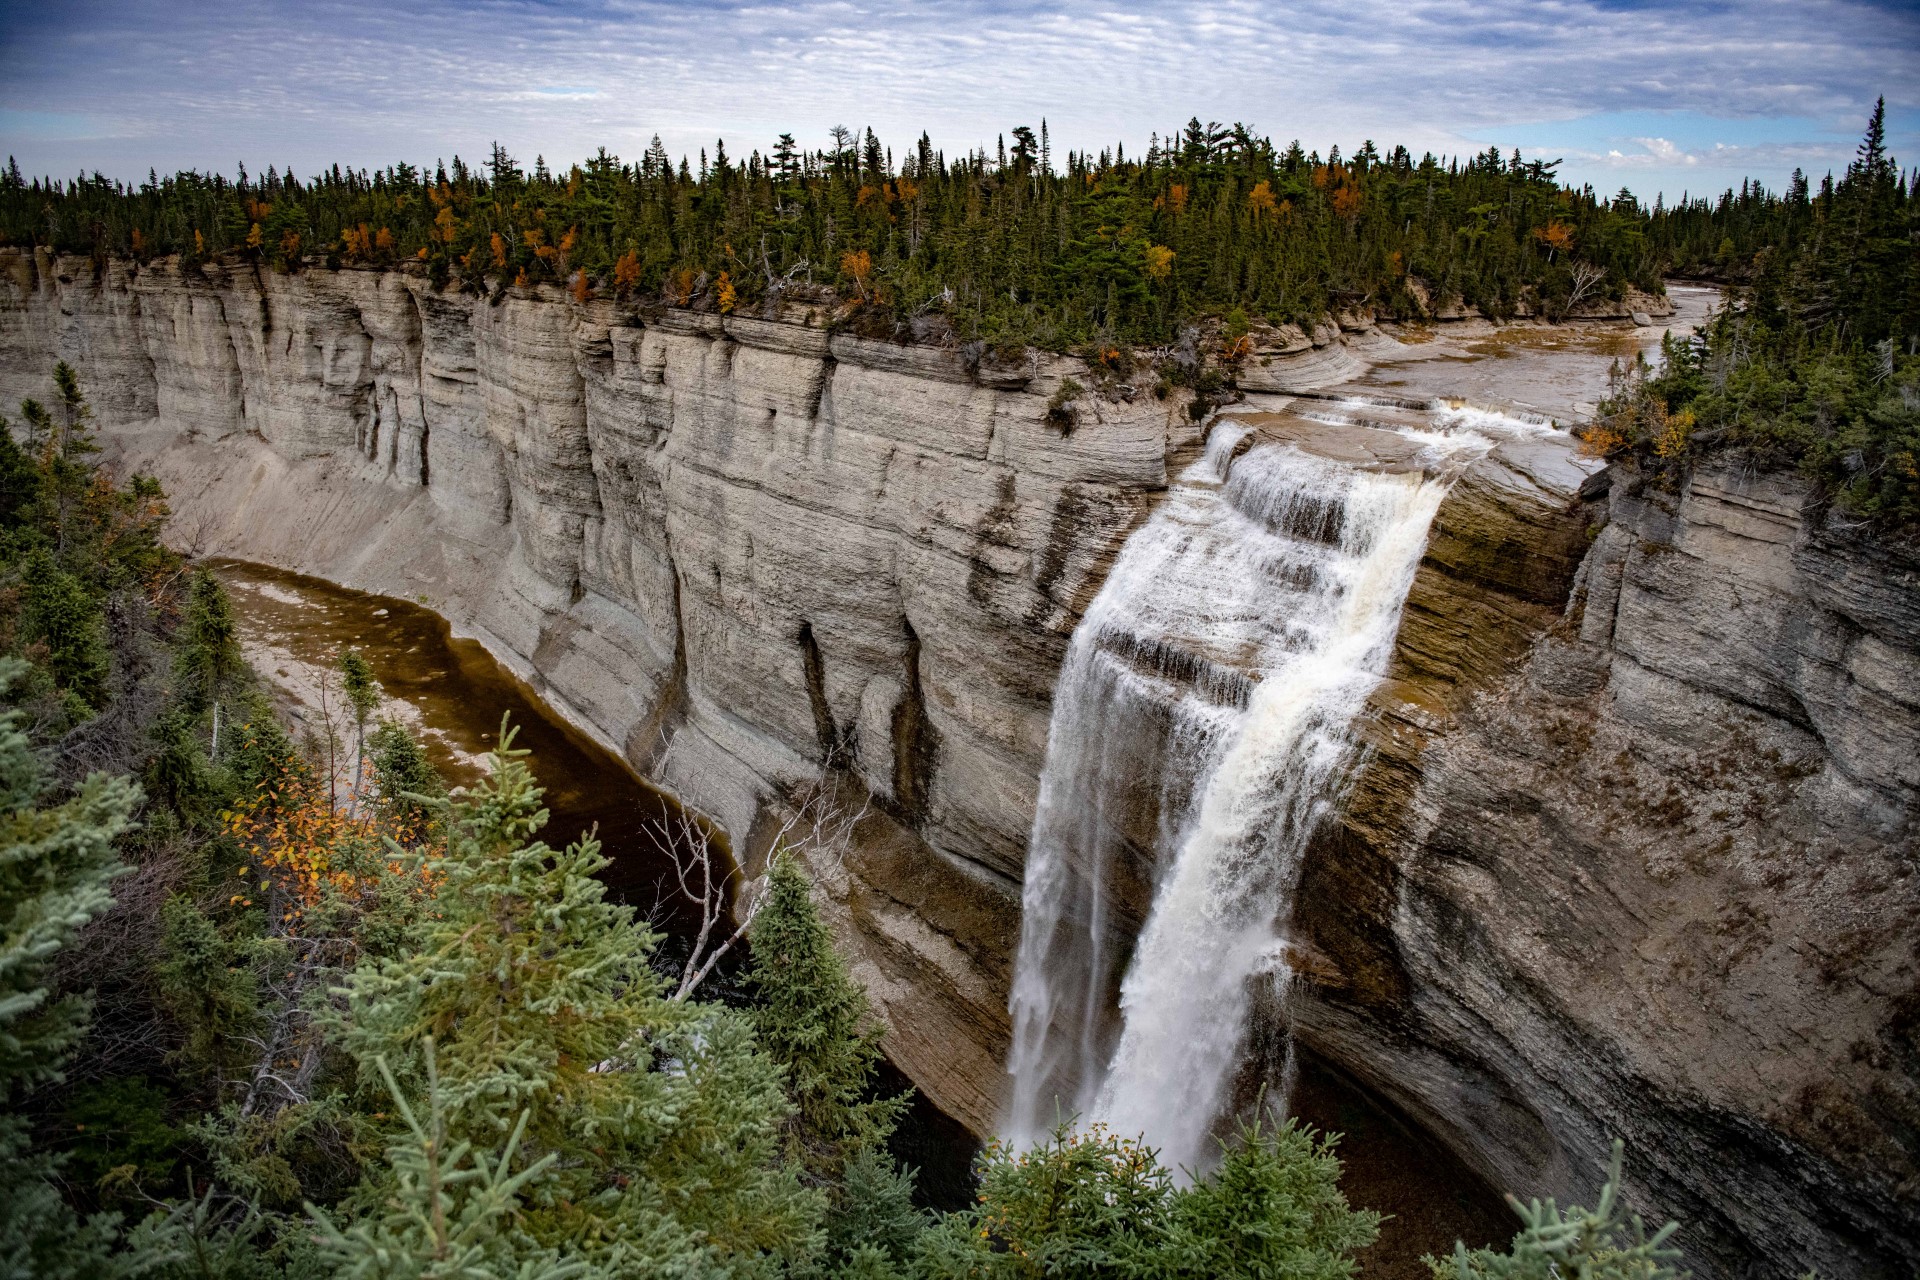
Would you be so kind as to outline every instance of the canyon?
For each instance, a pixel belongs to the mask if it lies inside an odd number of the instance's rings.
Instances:
[[[1020,908],[1057,687],[1078,628],[1128,545],[1224,428],[1233,465],[1278,451],[1380,476],[1408,470],[1407,434],[1431,427],[1436,396],[1565,421],[1598,395],[1467,358],[1501,336],[1479,321],[1396,335],[1358,313],[1313,330],[1256,328],[1234,405],[1195,421],[1183,391],[1163,399],[1064,356],[860,338],[802,304],[727,316],[513,288],[491,299],[434,288],[423,273],[92,260],[0,249],[0,405],[46,394],[55,359],[76,365],[115,463],[162,479],[183,550],[243,558],[422,603],[480,642],[570,722],[721,827],[749,870],[763,859],[786,811],[823,778],[871,808],[845,854],[812,860],[822,904],[888,1026],[887,1053],[942,1108],[984,1134],[1003,1118]],[[1675,482],[1583,457],[1562,431],[1505,432],[1450,481],[1411,573],[1384,670],[1353,721],[1358,765],[1298,862],[1284,1010],[1255,1004],[1252,1057],[1282,1038],[1366,1087],[1502,1191],[1589,1197],[1614,1137],[1626,1140],[1631,1202],[1683,1221],[1689,1263],[1707,1274],[1908,1275],[1920,1260],[1920,1080],[1916,810],[1920,808],[1920,555],[1827,513],[1803,480],[1728,458]],[[1113,946],[1129,949],[1153,903],[1163,805],[1153,789],[1128,787],[1110,814]],[[1250,699],[1243,655],[1134,647],[1157,681]],[[1173,734],[1128,743],[1178,776]]]

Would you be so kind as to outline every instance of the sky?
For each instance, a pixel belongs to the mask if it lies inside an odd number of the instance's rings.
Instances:
[[[0,147],[29,173],[144,178],[149,170],[370,167],[484,155],[496,139],[529,166],[537,154],[560,168],[603,148],[632,160],[656,133],[676,157],[723,140],[735,159],[789,131],[806,147],[826,146],[830,126],[869,127],[900,155],[924,132],[950,155],[985,146],[1016,125],[1047,122],[1056,152],[1122,145],[1133,155],[1190,118],[1246,123],[1277,142],[1350,151],[1364,140],[1450,155],[1498,147],[1563,161],[1562,178],[1641,195],[1717,192],[1750,176],[1778,189],[1797,165],[1815,175],[1846,165],[1877,95],[1885,95],[1895,156],[1920,162],[1920,3],[1788,3],[1783,0],[1100,0],[721,0],[35,0],[0,0]]]

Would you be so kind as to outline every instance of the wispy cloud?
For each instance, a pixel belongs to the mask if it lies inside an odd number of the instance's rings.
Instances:
[[[1364,137],[1449,152],[1515,144],[1566,156],[1569,176],[1668,187],[1735,164],[1775,164],[1780,148],[1816,143],[1843,157],[1874,93],[1887,93],[1908,140],[1920,98],[1920,19],[1905,6],[1793,0],[1684,0],[1645,6],[1611,0],[1049,0],[718,0],[312,0],[80,1],[56,5],[0,0],[0,110],[88,118],[96,132],[58,134],[0,115],[0,142],[32,170],[100,169],[126,176],[180,166],[372,164],[483,152],[491,140],[559,163],[604,147],[632,156],[657,132],[676,153],[725,139],[736,156],[786,130],[817,146],[830,124],[870,125],[898,151],[925,130],[949,152],[986,144],[1012,125],[1048,118],[1058,149],[1125,143],[1131,152],[1191,116],[1246,121],[1279,138],[1351,148]],[[1665,117],[1735,121],[1719,140],[1743,154],[1715,153],[1715,138],[1676,133]],[[1598,137],[1588,123],[1638,114],[1662,117]]]

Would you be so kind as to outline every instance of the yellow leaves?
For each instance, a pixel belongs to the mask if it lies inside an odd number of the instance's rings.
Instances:
[[[869,281],[872,270],[872,262],[870,252],[864,249],[841,254],[840,265],[842,272],[852,278],[862,299],[867,298]]]
[[[280,249],[282,256],[291,261],[297,260],[300,254],[302,245],[302,238],[297,231],[289,230],[282,235],[280,242]]]
[[[508,264],[507,246],[503,238],[497,231],[490,235],[490,246],[493,257],[493,266],[503,268]]]
[[[457,234],[457,226],[453,208],[449,205],[444,205],[434,219],[434,233],[443,243],[451,245]]]
[[[374,242],[374,247],[377,252],[384,254],[390,254],[395,248],[395,237],[390,229],[383,226],[375,233]]]
[[[1272,215],[1277,212],[1278,202],[1269,181],[1263,180],[1255,185],[1248,195],[1247,202],[1249,209],[1256,215]]]
[[[206,251],[204,237],[202,232],[196,228],[193,233],[194,247],[194,251],[196,255],[204,255]]]
[[[1184,213],[1188,205],[1189,199],[1189,189],[1184,183],[1176,183],[1169,186],[1165,196],[1166,208],[1172,213],[1177,216]]]
[[[1334,191],[1331,203],[1336,215],[1350,222],[1357,219],[1363,205],[1363,195],[1357,186],[1343,185]]]
[[[1146,275],[1155,280],[1165,280],[1170,275],[1172,264],[1177,255],[1170,247],[1149,243],[1144,254]]]
[[[1572,229],[1565,223],[1558,219],[1553,219],[1545,226],[1535,228],[1532,233],[1535,239],[1551,252],[1562,252],[1572,249],[1574,242]]]
[[[1661,459],[1677,458],[1686,452],[1696,419],[1690,410],[1683,410],[1677,414],[1666,416],[1653,440],[1653,452]]]
[[[350,227],[342,232],[342,247],[344,255],[350,260],[365,260],[371,256],[372,244],[372,233],[364,222],[355,227]]]
[[[1587,457],[1606,458],[1621,450],[1628,442],[1627,435],[1610,425],[1594,424],[1579,433],[1580,444],[1579,449],[1580,454]]]
[[[719,275],[717,285],[717,298],[719,309],[723,314],[729,313],[733,310],[737,300],[737,294],[728,272],[723,270]]]
[[[254,221],[251,226],[245,242],[248,249],[257,251],[261,249],[263,244],[263,230],[260,222]],[[134,235],[138,236],[137,230]]]

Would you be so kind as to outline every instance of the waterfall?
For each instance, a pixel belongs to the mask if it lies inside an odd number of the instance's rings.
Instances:
[[[1073,637],[1057,688],[1023,894],[1023,922],[1010,1005],[1014,1034],[1006,1137],[1025,1145],[1068,1116],[1144,1137],[1173,1169],[1210,1164],[1213,1126],[1229,1108],[1258,987],[1284,1000],[1291,898],[1312,833],[1334,808],[1360,754],[1355,720],[1387,667],[1405,598],[1451,474],[1491,446],[1486,413],[1449,410],[1393,430],[1409,460],[1399,467],[1366,469],[1253,437],[1253,427],[1225,419],[1151,519],[1130,538]],[[1151,900],[1145,920],[1124,918],[1125,903]]]

